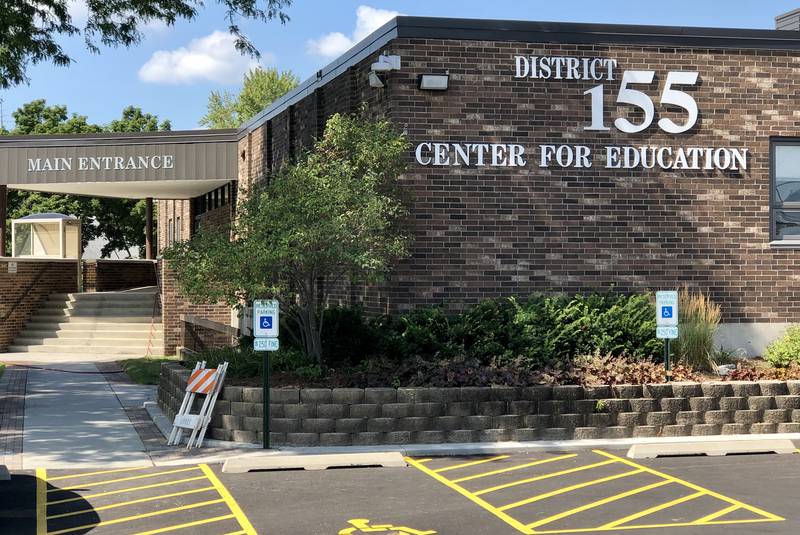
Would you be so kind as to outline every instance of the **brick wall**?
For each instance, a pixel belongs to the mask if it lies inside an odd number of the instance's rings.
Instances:
[[[72,293],[78,291],[78,272],[79,266],[75,260],[33,260],[0,258],[0,351],[5,351],[35,312],[47,299],[51,293]],[[16,262],[17,273],[9,273],[8,262]]]
[[[117,291],[156,285],[156,266],[154,261],[144,260],[87,260],[83,261],[83,277],[84,291],[91,292]]]
[[[274,445],[335,446],[386,444],[587,439],[671,436],[703,436],[800,432],[800,381],[765,381],[761,382],[687,383],[636,385],[561,386],[430,388],[305,389],[283,388],[270,390],[270,421],[271,441]],[[242,442],[262,442],[263,401],[261,388],[227,386],[217,401],[208,434],[212,438]],[[176,364],[162,364],[158,395],[159,404],[171,421],[180,406],[190,371]]]
[[[426,167],[416,165],[409,150],[409,168],[402,180],[412,214],[407,224],[414,238],[410,257],[400,263],[381,287],[352,289],[355,297],[376,312],[401,312],[420,305],[443,303],[455,309],[485,298],[556,291],[577,292],[614,288],[626,292],[686,285],[708,292],[722,307],[724,322],[795,322],[800,314],[800,251],[770,247],[769,137],[800,135],[794,102],[800,85],[795,73],[800,66],[800,52],[606,45],[538,44],[514,42],[396,39],[383,49],[402,57],[403,70],[387,74],[386,90],[369,88],[366,77],[374,55],[347,71],[313,94],[271,119],[272,137],[253,143],[241,167],[250,170],[248,180],[258,175],[248,160],[271,158],[276,166],[288,158],[290,145],[307,142],[322,116],[354,109],[363,101],[372,115],[386,115],[407,133],[412,146],[425,141],[520,143],[533,160],[538,144],[584,144],[598,156],[605,145],[708,147],[746,147],[750,152],[747,172],[606,169],[597,156],[593,169],[540,169],[536,160],[524,168]],[[513,79],[514,56],[579,56],[617,59],[616,80],[605,82],[605,119],[611,130],[597,133],[583,130],[590,117],[589,97],[582,94],[597,81]],[[657,115],[651,127],[639,134],[623,134],[612,127],[613,119],[631,112],[632,107],[614,104],[622,72],[627,69],[652,69],[657,73],[653,85],[636,85],[656,102]],[[686,134],[667,135],[655,125],[662,116],[683,123],[686,111],[658,105],[667,71],[699,71],[700,84],[687,90],[699,104],[699,123]],[[450,88],[442,93],[417,89],[419,73],[450,72]],[[344,290],[337,297],[346,303],[350,293]],[[323,107],[315,114],[308,111],[314,103]]]
[[[166,354],[173,354],[182,341],[190,341],[193,348],[216,347],[220,345],[230,345],[230,336],[223,338],[213,331],[205,329],[196,329],[189,333],[184,332],[185,325],[180,319],[181,314],[189,314],[228,325],[232,322],[230,308],[223,304],[194,304],[187,298],[181,294],[167,262],[162,260],[159,265],[162,287],[162,320],[164,328]],[[199,216],[199,228],[221,227],[230,223],[234,204],[227,204],[218,208],[210,210]],[[167,204],[168,209],[164,217],[174,216],[175,212],[168,211],[172,209],[183,210],[182,214],[189,214],[190,201],[159,201]],[[159,219],[162,215],[159,210]],[[190,237],[188,232],[185,237]]]

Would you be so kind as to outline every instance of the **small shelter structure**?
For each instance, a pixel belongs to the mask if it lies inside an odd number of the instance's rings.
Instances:
[[[57,213],[41,213],[26,216],[12,221],[12,256],[24,258],[51,258],[80,259],[82,254],[81,225],[80,219],[76,217]]]

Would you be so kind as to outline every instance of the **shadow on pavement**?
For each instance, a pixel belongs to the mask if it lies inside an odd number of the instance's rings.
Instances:
[[[0,481],[0,533],[11,535],[35,535],[37,531],[37,477],[31,473],[21,472],[12,474],[10,481]],[[81,535],[90,532],[100,519],[91,505],[78,494],[69,490],[52,490],[58,487],[48,483],[50,500],[70,500],[63,503],[45,507],[46,515],[58,515],[66,512],[81,511],[80,514],[48,520],[48,532],[82,526],[89,526],[69,532],[70,534]]]

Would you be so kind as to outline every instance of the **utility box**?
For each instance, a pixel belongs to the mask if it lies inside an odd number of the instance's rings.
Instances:
[[[42,213],[29,215],[12,221],[12,256],[23,258],[49,258],[80,259],[82,255],[81,222],[79,218],[57,213]]]

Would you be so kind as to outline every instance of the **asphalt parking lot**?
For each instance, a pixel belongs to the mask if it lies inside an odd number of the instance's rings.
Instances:
[[[797,506],[797,482],[800,477],[800,455],[767,455],[666,458],[632,462],[620,452],[588,450],[580,451],[408,459],[408,468],[364,468],[315,471],[288,471],[224,474],[218,464],[83,471],[63,470],[13,473],[12,482],[0,482],[0,533],[48,535],[84,534],[151,535],[159,533],[304,535],[385,533],[394,535],[588,533],[706,534],[710,535],[762,533],[786,535],[800,533],[800,512]]]

